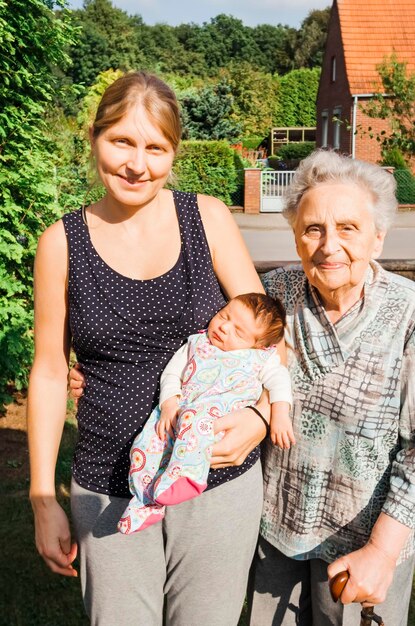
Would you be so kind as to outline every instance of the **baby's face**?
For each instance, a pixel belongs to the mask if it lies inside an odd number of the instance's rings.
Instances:
[[[213,317],[209,324],[207,333],[210,341],[214,346],[224,351],[252,348],[255,346],[263,331],[263,326],[258,324],[251,310],[238,300],[232,300]]]

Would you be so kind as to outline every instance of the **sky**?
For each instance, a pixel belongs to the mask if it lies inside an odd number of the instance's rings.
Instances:
[[[112,0],[112,4],[131,15],[140,14],[145,24],[151,25],[161,22],[173,25],[192,22],[201,24],[222,13],[241,19],[246,26],[252,26],[265,23],[274,25],[281,24],[298,28],[310,11],[316,9],[322,9],[332,4],[331,0]],[[82,8],[84,0],[67,0],[70,8]]]

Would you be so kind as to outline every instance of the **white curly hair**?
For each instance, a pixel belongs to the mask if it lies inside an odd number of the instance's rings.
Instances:
[[[308,190],[324,183],[337,183],[354,184],[369,192],[373,200],[373,211],[375,227],[377,232],[386,232],[391,226],[396,215],[398,203],[395,195],[396,183],[392,174],[379,166],[339,154],[333,151],[320,149],[313,152],[301,162],[291,182],[284,195],[284,205],[283,214],[291,226],[294,227],[296,219],[298,207],[303,196]]]

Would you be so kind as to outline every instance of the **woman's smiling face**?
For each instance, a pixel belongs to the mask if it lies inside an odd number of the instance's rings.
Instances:
[[[352,292],[358,301],[361,296],[367,268],[371,259],[378,257],[382,250],[385,233],[376,232],[372,210],[373,202],[369,193],[355,184],[333,183],[323,183],[306,191],[300,202],[294,227],[294,232],[297,250],[302,262],[304,270],[311,284],[317,288],[323,299],[330,297],[335,293],[339,297],[343,294],[349,297]]]
[[[141,104],[129,109],[119,121],[103,131],[92,142],[98,173],[109,195],[118,203],[129,206],[139,206],[151,201],[165,184],[171,170],[175,153],[173,147],[148,115]]]

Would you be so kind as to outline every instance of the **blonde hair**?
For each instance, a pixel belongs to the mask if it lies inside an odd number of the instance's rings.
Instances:
[[[104,131],[118,122],[127,112],[131,108],[139,104],[143,106],[148,115],[159,128],[176,153],[180,142],[181,134],[181,126],[178,102],[173,91],[166,83],[156,76],[143,71],[134,71],[126,74],[115,81],[106,89],[99,104],[92,129],[92,135],[95,139]]]

